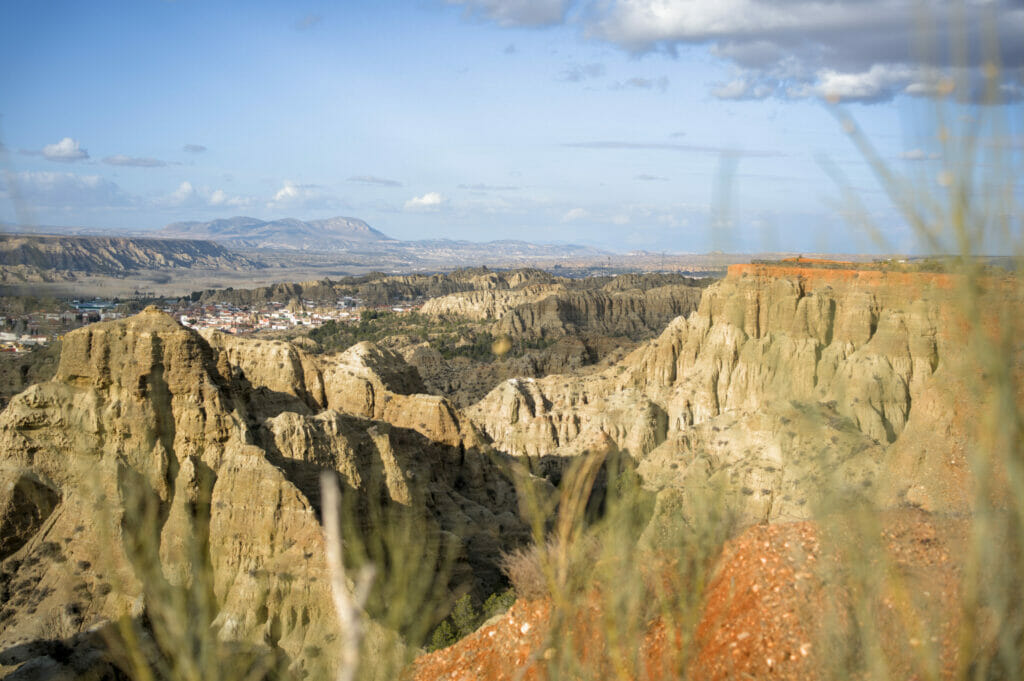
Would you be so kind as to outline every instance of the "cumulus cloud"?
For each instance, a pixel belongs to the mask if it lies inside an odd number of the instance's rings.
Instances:
[[[49,160],[60,162],[73,162],[90,158],[88,152],[80,146],[79,142],[69,137],[65,137],[56,143],[47,145],[42,148],[42,156]]]
[[[314,184],[300,184],[286,179],[281,187],[267,204],[267,208],[285,208],[293,210],[305,210],[334,208],[342,205],[338,199],[330,194],[321,186]]]
[[[178,205],[183,204],[191,198],[197,195],[192,183],[188,181],[183,181],[176,190],[169,195],[168,200],[171,204]]]
[[[347,178],[348,182],[355,182],[359,183],[383,186],[398,187],[402,186],[402,183],[396,180],[369,175],[360,175]]]
[[[557,24],[564,21],[570,5],[570,0],[448,0],[449,4],[460,5],[465,8],[467,15],[493,21],[503,26],[544,26]]]
[[[899,95],[945,94],[930,74],[957,65],[965,68],[969,91],[956,94],[975,101],[981,97],[990,47],[998,45],[999,90],[1004,100],[1024,98],[1024,5],[1018,0],[936,0],[924,4],[915,0],[576,0],[570,15],[565,2],[538,3],[557,8],[548,17],[562,17],[557,22],[577,24],[585,37],[610,43],[633,53],[659,51],[675,54],[682,45],[709,46],[714,55],[732,64],[738,73],[730,83],[713,85],[713,95],[725,99],[801,98],[823,96],[868,103],[887,100]],[[520,3],[495,0],[462,0],[482,15],[504,25],[535,25],[506,10]],[[961,58],[953,47],[961,43],[969,46]]]
[[[207,147],[203,145],[197,144],[185,144],[182,148],[183,151],[190,153],[201,153],[206,151]]]
[[[860,72],[840,72],[830,69],[824,69],[818,73],[818,82],[815,89],[818,94],[830,100],[852,100],[870,103],[891,99],[894,93],[914,84],[922,84],[927,75],[919,71],[903,65],[874,64],[868,70]]]
[[[163,167],[167,165],[165,161],[158,159],[147,157],[134,157],[123,155],[114,155],[103,158],[103,162],[110,165],[121,166],[150,168],[157,167]]]
[[[588,213],[585,209],[578,207],[566,211],[561,220],[563,222],[570,222],[582,219],[588,217]]]
[[[273,200],[277,202],[293,201],[309,195],[315,190],[309,185],[298,185],[290,181],[285,181],[283,185],[276,193]]]
[[[96,175],[80,175],[64,172],[40,172],[26,171],[8,174],[3,193],[10,197],[15,197],[32,207],[57,208],[91,208],[125,206],[133,201],[116,183]]]
[[[720,99],[727,100],[758,100],[765,99],[773,93],[773,89],[763,83],[759,83],[750,79],[742,77],[713,88],[712,95]]]
[[[204,186],[196,186],[187,180],[180,183],[178,187],[168,195],[156,201],[157,205],[179,208],[210,209],[237,208],[244,208],[253,206],[255,201],[250,197],[231,195],[220,189],[215,189]]]
[[[412,198],[405,202],[404,206],[405,210],[418,211],[432,211],[437,210],[441,207],[445,200],[443,196],[436,192],[429,192],[421,196]]]

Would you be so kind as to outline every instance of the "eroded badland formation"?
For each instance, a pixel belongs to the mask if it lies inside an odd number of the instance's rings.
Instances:
[[[1014,281],[992,275],[978,282],[969,308],[961,302],[961,276],[793,264],[733,266],[725,279],[712,284],[622,278],[593,289],[572,289],[535,274],[507,273],[430,300],[420,312],[439,321],[468,318],[498,338],[543,340],[532,351],[483,363],[442,354],[424,339],[395,337],[324,354],[306,343],[194,333],[156,309],[68,333],[55,377],[15,396],[0,416],[0,673],[11,679],[117,677],[134,669],[124,631],[160,643],[169,597],[181,595],[189,629],[221,643],[220,657],[271,660],[294,678],[331,678],[338,663],[340,633],[330,592],[320,515],[320,472],[337,472],[353,532],[364,537],[407,521],[428,551],[377,563],[379,590],[367,604],[364,674],[396,649],[407,663],[458,597],[468,592],[476,603],[507,588],[501,557],[529,546],[537,530],[582,537],[583,528],[564,529],[570,503],[559,492],[578,479],[573,464],[593,458],[607,470],[590,478],[578,522],[598,527],[614,492],[612,462],[642,483],[634,537],[614,551],[650,565],[654,583],[694,595],[691,618],[676,627],[669,607],[634,614],[628,656],[609,641],[607,582],[579,588],[576,609],[566,616],[559,594],[520,594],[513,608],[452,646],[420,656],[402,673],[416,679],[541,678],[571,650],[592,678],[822,678],[837,660],[821,643],[828,632],[855,635],[857,617],[873,622],[895,678],[916,675],[923,650],[933,651],[935,678],[950,678],[972,664],[971,651],[992,649],[1005,623],[994,603],[966,624],[960,607],[969,567],[969,524],[978,507],[976,466],[994,410],[1007,403],[981,343],[1020,336],[1021,307]],[[823,563],[861,560],[871,545],[829,543],[823,513],[848,506],[871,518],[878,565],[893,567],[905,579],[862,597],[815,569]],[[437,606],[418,612],[418,622],[397,621],[387,576],[405,571],[426,579]],[[679,527],[718,538],[703,569],[667,552]],[[1013,475],[996,464],[986,474],[985,500],[998,510],[1013,505]],[[576,639],[559,649],[567,616]],[[1016,355],[1003,363],[1012,373],[1021,367]],[[706,575],[701,585],[676,578]],[[917,603],[909,620],[901,602]],[[530,500],[547,514],[537,521]],[[376,678],[398,674],[386,666]]]

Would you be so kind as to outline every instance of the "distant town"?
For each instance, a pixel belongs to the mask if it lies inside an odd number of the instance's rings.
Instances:
[[[148,304],[154,304],[172,316],[182,325],[196,330],[213,329],[232,334],[246,334],[287,331],[297,327],[316,328],[327,322],[358,323],[367,310],[405,313],[418,309],[423,301],[381,306],[369,306],[360,298],[345,296],[331,303],[319,300],[270,301],[259,306],[236,305],[227,303],[197,303],[185,298],[122,301],[114,300],[73,300],[66,304],[67,309],[54,310],[52,304],[46,309],[35,309],[17,313],[8,310],[0,315],[0,352],[25,352],[60,339],[67,332],[89,324],[129,316]]]
[[[359,322],[367,309],[405,313],[419,308],[423,303],[367,307],[362,299],[351,297],[339,298],[333,305],[313,300],[293,300],[290,304],[272,300],[260,307],[239,306],[222,303],[189,306],[183,309],[163,308],[183,325],[197,330],[213,329],[232,334],[248,334],[269,331],[285,331],[298,327],[316,328],[329,321],[349,323]]]

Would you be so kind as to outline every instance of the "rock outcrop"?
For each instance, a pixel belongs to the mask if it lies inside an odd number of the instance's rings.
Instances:
[[[964,428],[935,437],[935,423],[959,396],[949,389],[964,372],[958,364],[966,340],[964,319],[958,315],[949,276],[840,270],[733,266],[727,279],[707,289],[697,310],[687,318],[677,317],[658,338],[640,347],[618,365],[578,381],[566,375],[505,382],[467,412],[505,452],[533,456],[572,456],[586,449],[581,445],[598,430],[636,458],[642,472],[657,486],[703,484],[725,478],[729,494],[738,497],[740,513],[749,521],[807,517],[811,506],[836,488],[891,504],[910,503],[948,511],[965,510],[966,496],[961,491],[967,465],[964,456],[923,455],[911,442],[924,434],[948,453],[965,442]],[[982,304],[996,317],[1004,295],[997,284]],[[886,483],[881,485],[877,472],[884,463]],[[894,461],[911,468],[892,471]]]
[[[227,269],[251,269],[262,265],[210,241],[182,239],[126,238],[116,237],[80,236],[2,235],[0,239],[0,267],[35,268],[43,272],[55,271],[59,273],[75,272],[93,275],[121,275],[140,269],[178,269],[182,268]]]
[[[357,514],[383,508],[406,509],[449,555],[449,587],[485,595],[498,586],[497,556],[526,538],[526,527],[516,513],[514,487],[489,454],[470,445],[478,435],[435,397],[404,394],[417,388],[416,375],[394,355],[364,344],[344,353],[329,372],[291,346],[211,335],[209,341],[152,307],[134,318],[89,326],[66,335],[56,376],[17,395],[0,418],[0,672],[41,668],[70,675],[84,674],[98,664],[98,643],[86,634],[123,615],[147,621],[159,617],[152,589],[182,589],[209,575],[209,622],[193,621],[217,638],[276,652],[296,673],[327,677],[336,663],[338,627],[332,605],[318,513],[320,471],[337,471]],[[350,393],[357,379],[372,387],[370,402],[357,404]],[[54,641],[78,642],[75,655],[54,655]],[[370,621],[371,641],[394,640],[395,636]],[[382,414],[407,427],[372,419]],[[330,407],[351,408],[347,416]]]
[[[240,305],[257,305],[272,301],[284,302],[297,298],[333,303],[343,296],[359,297],[369,305],[384,305],[423,298],[432,299],[466,291],[505,290],[554,283],[556,278],[541,270],[527,268],[505,271],[492,271],[485,267],[457,270],[444,274],[420,275],[389,275],[378,272],[332,280],[328,279],[298,283],[285,283],[253,289],[221,289],[198,292],[194,295],[203,303],[219,302]]]
[[[702,289],[694,286],[673,285],[645,290],[633,289],[622,291],[575,291],[547,296],[539,300],[518,305],[502,316],[496,326],[499,331],[513,336],[538,337],[557,336],[585,332],[608,335],[618,335],[638,338],[662,329],[672,319],[689,313],[697,307]]]
[[[612,279],[599,290],[567,279],[556,284],[525,286],[519,288],[480,290],[452,294],[430,300],[421,308],[424,314],[443,318],[451,316],[480,321],[494,320],[493,331],[517,337],[543,338],[586,333],[616,336],[642,337],[661,330],[675,317],[688,314],[697,307],[705,282],[691,279],[656,287],[648,285],[663,280],[656,275],[629,275]]]

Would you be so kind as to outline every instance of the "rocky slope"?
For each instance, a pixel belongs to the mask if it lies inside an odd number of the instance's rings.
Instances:
[[[296,219],[283,219],[268,221],[245,217],[236,217],[205,222],[183,222],[170,224],[159,231],[164,236],[180,238],[198,238],[218,241],[234,248],[277,248],[311,250],[325,250],[348,249],[359,244],[391,240],[387,236],[357,218],[337,217],[324,220],[303,221]]]
[[[533,456],[578,454],[596,432],[608,435],[638,462],[640,472],[653,487],[724,485],[721,492],[733,498],[744,521],[807,518],[816,502],[838,490],[891,503],[908,503],[930,509],[963,510],[966,503],[964,446],[970,417],[962,414],[937,435],[934,426],[943,413],[962,413],[967,406],[952,407],[957,381],[966,389],[960,362],[965,341],[963,319],[954,314],[953,281],[945,276],[734,265],[727,279],[707,289],[695,313],[677,319],[655,340],[639,348],[617,366],[582,380],[553,375],[539,380],[508,380],[467,412],[504,451]],[[918,438],[927,433],[948,455],[923,453]],[[998,286],[989,295],[993,315],[1005,302]]]
[[[194,297],[203,303],[220,302],[242,305],[256,305],[274,300],[283,302],[296,298],[314,300],[332,304],[344,296],[358,297],[370,305],[383,305],[410,301],[420,298],[434,298],[462,291],[518,288],[529,284],[550,283],[555,279],[544,271],[526,268],[506,271],[493,271],[483,268],[457,270],[444,274],[420,275],[390,275],[375,273],[354,277],[298,283],[287,283],[253,289],[220,289],[194,293]]]
[[[362,220],[351,217],[336,217],[323,220],[304,221],[292,218],[267,221],[242,216],[205,222],[187,222],[169,224],[160,231],[163,236],[211,239],[233,248],[246,249],[267,249],[324,253],[341,253],[374,256],[378,263],[386,258],[407,269],[413,263],[447,266],[450,262],[497,263],[523,262],[570,257],[601,257],[605,252],[590,247],[574,245],[546,245],[507,240],[482,243],[444,239],[405,241],[391,239]]]
[[[847,498],[894,510],[873,516],[892,545],[878,554],[931,600],[921,606],[929,627],[946,637],[942,622],[959,598],[966,517],[976,499],[969,461],[979,433],[994,432],[997,371],[1024,376],[1017,355],[1005,366],[988,363],[972,322],[990,339],[1021,338],[1021,299],[997,280],[980,281],[977,301],[966,313],[956,298],[958,281],[948,276],[754,265],[733,267],[728,277],[704,290],[697,307],[619,361],[582,371],[572,360],[592,351],[574,334],[555,343],[569,372],[538,378],[512,376],[465,411],[444,396],[425,394],[427,381],[415,367],[441,361],[428,346],[356,344],[342,352],[313,356],[291,343],[189,331],[153,308],[131,319],[92,325],[66,335],[55,377],[21,392],[0,415],[0,675],[34,678],[102,673],[110,663],[98,632],[119,616],[151,628],[162,616],[159,596],[210,582],[197,629],[242,649],[273,654],[298,675],[327,676],[336,662],[338,630],[328,590],[320,514],[319,475],[332,470],[342,484],[353,545],[415,518],[407,537],[435,549],[376,555],[383,574],[368,603],[370,645],[378,654],[407,630],[392,597],[425,572],[442,605],[416,613],[421,626],[435,622],[455,596],[469,592],[479,601],[503,585],[499,556],[530,538],[508,466],[525,455],[556,480],[565,466],[594,451],[628,454],[645,486],[642,506],[654,519],[636,542],[645,549],[659,536],[661,520],[742,532],[726,549],[702,607],[691,656],[670,669],[698,678],[813,677],[829,660],[803,645],[821,624],[819,603],[848,597],[795,559],[823,556],[814,522]],[[682,285],[611,281],[503,305],[554,285],[543,273],[475,271],[448,278],[414,277],[383,282],[383,292],[471,287],[445,304],[470,308],[554,337],[591,324],[627,330],[692,302]],[[525,678],[545,678],[536,663],[558,652],[544,639],[551,603],[521,603],[455,648],[422,660],[410,673],[425,679],[454,674],[508,679],[533,663]],[[651,678],[664,672],[665,657],[683,649],[654,614],[641,622],[639,657]],[[606,614],[598,606],[582,614],[579,639],[605,676],[620,672],[599,635]],[[877,621],[893,642],[911,633],[882,609]],[[1005,470],[985,475],[997,504],[1006,505]],[[909,676],[915,661],[897,644],[894,669]],[[523,479],[548,503],[553,487],[539,478]],[[952,653],[938,659],[952,669],[959,663]],[[546,300],[588,300],[563,307]],[[343,290],[325,281],[325,296]]]
[[[639,338],[662,329],[674,318],[688,314],[696,308],[701,296],[702,288],[690,285],[672,285],[645,290],[633,289],[614,291],[576,291],[546,296],[540,299],[519,304],[500,317],[495,329],[512,336],[539,337],[570,335],[583,332],[606,335]]]
[[[821,567],[843,558],[826,547],[856,540],[838,528],[834,537],[813,523],[788,523],[752,527],[726,545],[698,607],[692,632],[686,619],[672,623],[660,609],[625,635],[615,607],[623,607],[613,590],[595,594],[558,618],[551,598],[517,602],[508,613],[491,621],[456,645],[418,658],[405,677],[413,681],[466,678],[490,681],[560,679],[578,663],[596,678],[643,679],[778,679],[793,680],[845,678],[859,665],[885,665],[883,678],[921,678],[954,679],[968,652],[960,645],[965,619],[958,608],[964,587],[964,562],[968,525],[963,519],[935,518],[919,512],[905,511],[883,515],[879,537],[869,545],[873,559],[895,566],[895,572],[860,601],[856,595],[863,582],[848,574],[829,573]],[[567,662],[552,654],[551,643],[561,643],[570,631],[576,649]],[[992,644],[992,632],[980,628],[973,650],[984,650]],[[854,611],[865,613],[860,634],[854,633],[849,618]],[[667,604],[679,595],[662,592],[649,597]],[[871,645],[870,653],[849,649],[857,645]]]
[[[480,321],[494,320],[494,333],[505,333],[516,337],[539,338],[586,333],[617,336],[639,337],[662,330],[673,318],[696,310],[703,288],[709,282],[672,275],[646,274],[617,276],[596,289],[593,281],[561,280],[554,284],[513,287],[508,290],[500,288],[457,293],[429,300],[422,308],[422,313],[441,318],[453,316]]]
[[[427,343],[410,341],[405,338],[389,339],[398,353],[418,371],[429,393],[446,396],[456,407],[465,408],[481,400],[497,385],[512,378],[537,378],[553,374],[571,373],[577,377],[597,371],[616,362],[637,344],[628,338],[583,334],[574,334],[551,339],[551,344],[541,348],[531,349],[518,356],[495,357],[486,362],[458,356],[445,360],[441,353]]]
[[[424,523],[419,536],[435,540],[451,558],[446,588],[485,595],[498,586],[497,555],[525,538],[526,528],[517,515],[513,485],[477,445],[480,435],[439,398],[414,394],[417,376],[394,356],[366,344],[318,364],[292,348],[214,336],[208,341],[152,308],[134,318],[93,325],[66,335],[55,378],[17,395],[0,417],[0,617],[0,673],[74,676],[102,669],[101,645],[87,633],[122,615],[159,622],[153,584],[181,589],[208,572],[212,636],[276,652],[295,671],[325,677],[335,664],[337,629],[329,592],[318,511],[320,471],[337,471],[365,527],[375,507],[405,508]],[[371,639],[379,647],[395,635],[371,622]]]
[[[210,241],[171,239],[64,236],[0,235],[0,267],[13,268],[13,272],[21,272],[28,268],[43,271],[73,272],[98,275],[120,275],[140,269],[168,269],[191,268],[218,269],[251,269],[259,264]]]

